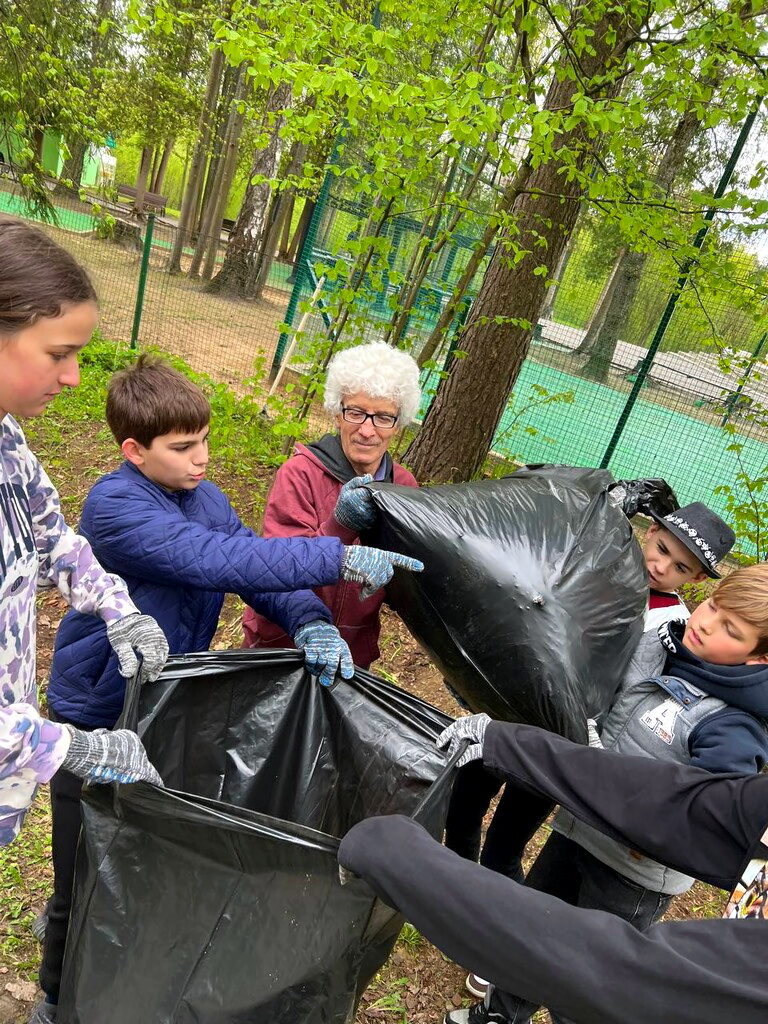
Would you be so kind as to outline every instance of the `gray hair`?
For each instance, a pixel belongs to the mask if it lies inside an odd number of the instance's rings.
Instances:
[[[399,426],[406,426],[414,420],[421,402],[421,391],[419,383],[419,368],[412,356],[383,342],[374,342],[349,348],[336,353],[329,363],[325,385],[324,406],[332,414],[340,414],[344,397],[362,392],[373,398],[388,400],[397,405],[400,419]]]

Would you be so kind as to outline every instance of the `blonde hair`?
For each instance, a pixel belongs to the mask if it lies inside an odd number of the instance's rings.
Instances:
[[[331,413],[335,415],[341,412],[344,397],[363,392],[372,398],[389,400],[398,407],[399,427],[405,427],[414,420],[421,402],[421,391],[419,381],[419,368],[412,356],[383,342],[376,342],[356,346],[343,350],[334,355],[328,367],[324,396],[324,407]]]
[[[721,607],[738,615],[757,630],[760,638],[757,648],[751,653],[757,656],[768,654],[768,563],[759,563],[737,569],[719,583],[712,593],[712,599]]]

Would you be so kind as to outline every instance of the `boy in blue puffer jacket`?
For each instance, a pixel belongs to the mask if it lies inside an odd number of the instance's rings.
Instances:
[[[422,564],[404,556],[355,545],[345,547],[337,537],[261,539],[242,524],[223,492],[206,479],[210,406],[205,396],[191,381],[161,361],[141,356],[134,366],[116,375],[110,383],[105,416],[126,460],[118,470],[98,480],[85,501],[80,527],[104,568],[124,578],[133,601],[142,612],[153,616],[167,635],[171,655],[209,649],[226,592],[234,593],[283,628],[305,654],[306,668],[330,686],[338,669],[347,678],[353,674],[352,658],[324,603],[309,588],[348,579],[363,584],[364,594],[388,583],[395,566],[418,571]],[[53,719],[85,728],[113,727],[122,709],[125,683],[101,621],[91,616],[70,611],[58,630],[47,700]],[[54,894],[48,905],[45,947],[39,982],[47,997],[32,1017],[33,1024],[46,1024],[55,1018],[71,900],[76,846],[80,827],[80,779],[60,770],[51,781],[53,830]]]

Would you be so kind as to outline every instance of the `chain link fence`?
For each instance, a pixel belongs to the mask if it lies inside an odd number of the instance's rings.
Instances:
[[[766,334],[768,330],[766,274],[757,253],[731,242],[718,281],[694,267],[645,380],[630,409],[630,393],[679,271],[670,260],[620,253],[595,261],[589,229],[575,232],[533,332],[531,347],[495,437],[493,451],[505,461],[599,465],[607,458],[616,477],[662,476],[670,482],[682,502],[703,500],[727,515],[729,498],[715,489],[728,484],[743,502],[755,499],[740,481],[760,478],[768,464]],[[398,341],[419,356],[473,253],[499,185],[488,172],[472,209],[455,217],[449,202],[437,220],[410,212],[395,216],[354,199],[344,178],[327,177],[311,220],[306,218],[295,262],[272,261],[260,299],[241,300],[210,292],[206,282],[189,276],[196,239],[180,251],[180,273],[168,273],[177,231],[173,218],[159,216],[139,225],[118,207],[54,196],[58,224],[44,226],[91,271],[102,302],[102,334],[124,345],[154,345],[183,357],[195,368],[237,386],[253,375],[263,378],[282,363],[298,373],[316,372],[331,347],[376,339],[393,341],[393,326],[410,287],[410,299]],[[484,259],[443,342],[423,370],[424,411],[460,346],[460,328],[491,253]],[[227,233],[199,241],[210,259],[214,278],[225,257]],[[28,215],[19,196],[4,182],[0,210]],[[436,259],[419,275],[419,253],[436,239],[442,240]],[[455,168],[451,194],[459,195],[471,167]],[[368,257],[356,240],[373,236],[377,239]],[[626,423],[613,451],[608,446],[620,420]],[[302,232],[298,207],[293,222]]]

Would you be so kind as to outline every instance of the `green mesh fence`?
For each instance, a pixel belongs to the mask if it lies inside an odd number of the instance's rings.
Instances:
[[[296,340],[288,365],[299,372],[313,370],[327,357],[328,338],[341,345],[391,337],[395,308],[412,276],[416,249],[443,229],[455,212],[450,205],[440,222],[427,222],[410,212],[384,218],[376,205],[357,202],[345,178],[330,178],[304,243],[302,261],[273,260],[261,298],[244,300],[208,292],[206,282],[188,276],[196,239],[183,246],[180,273],[167,273],[178,230],[172,217],[160,216],[155,220],[138,333],[138,346],[155,345],[183,356],[196,368],[235,384],[267,369]],[[766,323],[744,299],[764,296],[766,276],[757,254],[732,241],[719,278],[693,273],[609,464],[616,477],[663,476],[683,501],[702,500],[725,512],[725,497],[713,493],[719,484],[734,484],[741,472],[756,478],[768,464],[768,434],[762,409],[768,402],[762,357],[750,365],[748,355],[766,356]],[[530,350],[494,438],[493,451],[507,460],[599,465],[627,401],[633,380],[675,281],[678,268],[659,257],[643,262],[636,294],[614,337],[604,334],[602,360],[582,349],[595,335],[596,322],[616,265],[609,256],[596,260],[590,231],[577,230],[534,330]],[[97,197],[100,207],[68,197],[55,200],[58,224],[44,226],[90,270],[101,298],[103,335],[126,345],[131,342],[146,229],[132,222],[127,210]],[[418,356],[473,251],[498,187],[490,175],[472,212],[458,218],[418,289],[400,340]],[[439,382],[439,372],[450,365],[450,345],[456,343],[458,319],[423,375],[425,413]],[[32,216],[10,182],[1,182],[0,210]],[[378,230],[378,248],[361,273],[357,238]],[[214,254],[213,277],[226,259],[228,232],[204,241]],[[339,339],[338,299],[351,284],[358,288]],[[291,231],[296,245],[301,205],[296,205]],[[468,172],[458,168],[452,183],[458,192]],[[486,258],[469,290],[469,301],[481,282]],[[118,230],[105,231],[104,211],[115,219]],[[308,302],[324,277],[314,305]],[[287,318],[292,330],[280,330]]]
[[[714,488],[735,482],[740,473],[757,478],[768,465],[768,439],[762,407],[768,404],[768,387],[762,379],[760,359],[750,369],[745,384],[738,384],[751,353],[765,356],[767,319],[755,314],[755,302],[764,300],[768,278],[755,251],[740,239],[730,240],[718,274],[694,271],[671,320],[661,346],[609,463],[616,477],[664,476],[675,489],[681,501],[703,500],[725,514],[727,499]],[[584,229],[576,232],[534,330],[531,347],[495,437],[493,452],[511,461],[600,465],[680,269],[664,256],[644,258],[634,268],[639,279],[633,301],[627,301],[615,332],[598,330],[616,273],[611,257],[595,258],[595,238]],[[450,205],[439,223],[430,226],[410,213],[381,218],[381,209],[354,201],[345,178],[330,178],[330,187],[307,238],[289,312],[302,329],[289,363],[300,371],[316,366],[319,338],[343,346],[365,340],[392,339],[391,328],[402,291],[401,278],[412,270],[415,250],[431,230],[433,238],[454,215]],[[485,223],[482,211],[492,202],[496,186],[490,181],[484,184],[485,194],[470,215],[460,218],[420,287],[400,343],[419,355],[467,263]],[[450,366],[450,345],[456,343],[457,318],[424,377],[423,416],[439,384],[440,371]],[[333,314],[334,298],[351,285],[358,290],[341,334]],[[362,274],[356,238],[378,230],[376,250]],[[487,256],[468,291],[469,302],[481,283]],[[323,274],[327,275],[319,298],[308,312],[309,301]]]
[[[273,261],[261,297],[252,301],[207,292],[207,281],[189,278],[189,269],[195,250],[197,235],[182,247],[180,273],[167,273],[178,229],[174,217],[157,215],[154,225],[137,339],[138,347],[157,346],[184,357],[194,368],[235,384],[261,371],[274,352],[291,289],[291,265]],[[39,221],[40,225],[75,256],[90,272],[99,296],[101,311],[100,331],[105,337],[126,345],[131,342],[147,224],[133,221],[129,208],[95,194],[82,201],[70,195],[52,197],[56,222]],[[37,220],[10,181],[0,181],[0,211]],[[223,230],[219,236],[201,240],[215,251],[212,277],[221,268],[227,248],[228,232]]]

